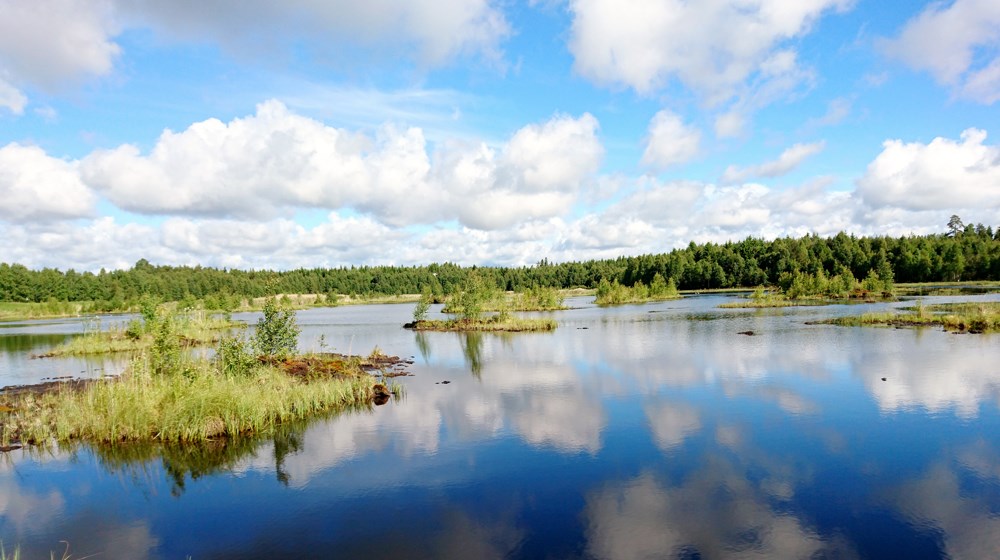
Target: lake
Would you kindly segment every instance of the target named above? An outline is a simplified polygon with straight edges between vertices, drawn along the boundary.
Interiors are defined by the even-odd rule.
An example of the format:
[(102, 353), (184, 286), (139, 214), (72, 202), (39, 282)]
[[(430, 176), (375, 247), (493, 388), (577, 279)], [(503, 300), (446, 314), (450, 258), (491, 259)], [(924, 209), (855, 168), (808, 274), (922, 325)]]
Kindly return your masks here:
[[(568, 300), (571, 310), (549, 314), (560, 322), (553, 333), (493, 335), (406, 331), (413, 305), (358, 306), (299, 311), (301, 349), (367, 354), (376, 346), (386, 353), (414, 359), (403, 398), (380, 407), (289, 426), (275, 438), (194, 448), (20, 450), (0, 455), (0, 537), (8, 553), (18, 544), (24, 558), (60, 557), (68, 544), (72, 558), (616, 558), (1000, 558), (1000, 335), (949, 334), (936, 329), (850, 328), (806, 322), (908, 303), (749, 310), (717, 309), (733, 295), (706, 295), (653, 304), (597, 309), (587, 297)], [(87, 327), (81, 319), (0, 324), (0, 387), (60, 376), (94, 377), (119, 373), (124, 365), (120, 359), (30, 359)], [(926, 303), (1000, 299), (986, 296), (924, 298)], [(254, 323), (257, 314), (235, 316)]]

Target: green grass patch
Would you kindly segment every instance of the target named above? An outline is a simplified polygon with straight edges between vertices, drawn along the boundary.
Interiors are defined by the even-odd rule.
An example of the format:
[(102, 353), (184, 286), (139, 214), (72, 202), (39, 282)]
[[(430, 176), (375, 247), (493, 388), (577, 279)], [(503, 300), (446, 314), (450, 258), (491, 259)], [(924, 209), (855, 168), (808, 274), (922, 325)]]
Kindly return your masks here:
[(496, 315), (474, 319), (432, 320), (421, 320), (406, 324), (404, 327), (419, 331), (442, 331), (465, 332), (475, 331), (484, 332), (526, 332), (549, 331), (555, 330), (557, 324), (556, 320), (545, 318), (527, 318)]
[(781, 294), (770, 294), (764, 297), (758, 298), (752, 297), (733, 302), (726, 303), (718, 305), (719, 308), (774, 308), (804, 306), (819, 306), (832, 304), (838, 302), (835, 300), (817, 298), (804, 298), (790, 299)]
[(289, 372), (280, 364), (256, 364), (242, 375), (227, 375), (218, 363), (207, 360), (188, 361), (177, 371), (167, 374), (156, 373), (151, 360), (135, 360), (129, 370), (119, 378), (93, 381), (78, 389), (70, 385), (39, 393), (25, 391), (0, 398), (7, 412), (0, 414), (0, 439), (5, 445), (11, 442), (34, 444), (76, 441), (99, 443), (134, 442), (201, 442), (216, 438), (246, 435), (272, 435), (282, 423), (305, 419), (315, 414), (346, 407), (362, 405), (381, 395), (399, 391), (398, 387), (380, 382), (361, 368), (359, 363), (343, 357), (316, 359), (305, 371)]
[(234, 321), (225, 315), (215, 315), (202, 311), (195, 311), (178, 316), (167, 315), (144, 319), (136, 319), (124, 326), (102, 330), (98, 321), (92, 322), (82, 336), (78, 336), (55, 348), (40, 357), (50, 357), (72, 355), (88, 355), (127, 352), (135, 352), (147, 349), (154, 343), (158, 321), (170, 321), (174, 323), (171, 328), (176, 330), (181, 346), (194, 346), (211, 344), (219, 341), (224, 332), (237, 328), (245, 328), (245, 323)]
[(949, 331), (975, 333), (1000, 332), (1000, 302), (945, 304), (925, 306), (918, 302), (917, 306), (896, 312), (867, 313), (862, 315), (842, 317), (823, 321), (825, 323), (847, 326), (894, 326), (898, 327), (915, 326), (940, 326)]

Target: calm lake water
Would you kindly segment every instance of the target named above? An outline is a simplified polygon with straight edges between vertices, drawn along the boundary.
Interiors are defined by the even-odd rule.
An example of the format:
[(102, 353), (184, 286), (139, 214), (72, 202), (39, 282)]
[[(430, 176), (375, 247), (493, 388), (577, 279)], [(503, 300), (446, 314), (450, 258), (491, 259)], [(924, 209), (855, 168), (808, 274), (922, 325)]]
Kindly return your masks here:
[[(906, 303), (755, 310), (716, 309), (733, 296), (705, 296), (655, 304), (601, 309), (581, 298), (568, 301), (576, 309), (552, 314), (560, 323), (555, 333), (504, 335), (409, 332), (399, 327), (411, 316), (412, 305), (319, 308), (299, 313), (302, 348), (366, 354), (374, 348), (415, 360), (401, 402), (290, 427), (277, 438), (209, 448), (93, 450), (85, 446), (46, 454), (17, 451), (0, 456), (0, 538), (8, 550), (19, 543), (24, 558), (60, 557), (67, 541), (73, 558), (625, 558), (1000, 558), (1000, 335), (952, 335), (935, 329), (847, 328), (805, 322)], [(39, 321), (0, 325), (0, 386), (64, 375), (95, 376), (121, 371), (116, 360), (33, 360), (29, 357), (83, 330), (81, 321)], [(960, 298), (926, 298), (927, 302), (998, 299), (991, 295)]]

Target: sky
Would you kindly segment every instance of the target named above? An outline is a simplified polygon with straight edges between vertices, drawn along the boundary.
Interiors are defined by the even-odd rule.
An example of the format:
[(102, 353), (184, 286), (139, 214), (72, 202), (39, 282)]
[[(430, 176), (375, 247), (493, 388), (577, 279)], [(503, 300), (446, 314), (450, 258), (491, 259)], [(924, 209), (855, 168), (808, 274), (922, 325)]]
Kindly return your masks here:
[(0, 261), (38, 268), (89, 270), (128, 268), (143, 257), (155, 264), (277, 269), (452, 262), (464, 265), (525, 265), (665, 252), (697, 243), (817, 234), (898, 235), (941, 233), (954, 213), (966, 222), (1000, 226), (1000, 7), (996, 0), (913, 1), (837, 0), (450, 0), (215, 0), (0, 0)]

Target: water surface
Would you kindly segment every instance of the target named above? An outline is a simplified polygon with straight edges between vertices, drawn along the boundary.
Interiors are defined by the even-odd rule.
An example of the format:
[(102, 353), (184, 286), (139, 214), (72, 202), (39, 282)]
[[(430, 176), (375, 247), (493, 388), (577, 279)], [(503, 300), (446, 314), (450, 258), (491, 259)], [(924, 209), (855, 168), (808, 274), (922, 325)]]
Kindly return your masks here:
[[(560, 322), (554, 333), (505, 335), (408, 332), (399, 327), (412, 313), (411, 305), (341, 307), (299, 312), (302, 348), (366, 354), (375, 348), (414, 360), (403, 401), (290, 427), (270, 440), (199, 449), (72, 449), (45, 454), (17, 451), (0, 458), (0, 537), (8, 548), (17, 542), (27, 558), (46, 557), (68, 540), (73, 557), (132, 558), (495, 558), (987, 558), (1000, 556), (1000, 346), (998, 335), (954, 335), (934, 329), (849, 328), (805, 323), (822, 318), (907, 303), (734, 311), (714, 307), (734, 296), (700, 296), (662, 303), (601, 309), (582, 299), (569, 300), (573, 310), (550, 314)], [(41, 375), (27, 355), (72, 334), (72, 327), (26, 322), (9, 336), (0, 330), (0, 386)], [(50, 371), (83, 369), (77, 362), (47, 361)], [(957, 298), (927, 298), (928, 304)]]

